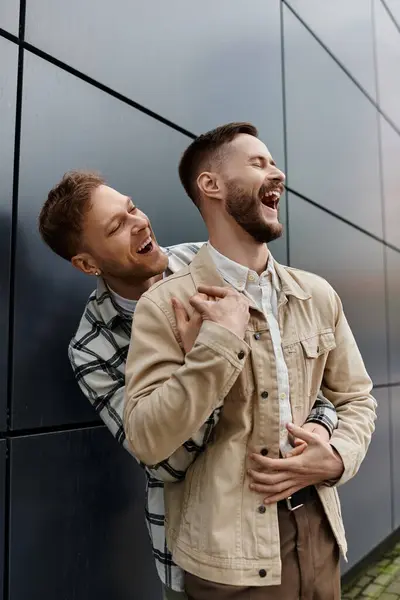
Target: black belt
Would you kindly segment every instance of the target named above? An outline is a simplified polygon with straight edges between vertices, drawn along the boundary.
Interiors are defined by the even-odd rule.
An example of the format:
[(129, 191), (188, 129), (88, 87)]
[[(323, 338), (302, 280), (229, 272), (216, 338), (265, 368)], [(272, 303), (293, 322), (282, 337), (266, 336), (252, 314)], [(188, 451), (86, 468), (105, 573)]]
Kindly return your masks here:
[(317, 493), (314, 486), (308, 486), (308, 487), (301, 489), (293, 494), (289, 497), (285, 499), (278, 502), (278, 506), (287, 508), (290, 512), (296, 510), (304, 505), (308, 503), (317, 497)]

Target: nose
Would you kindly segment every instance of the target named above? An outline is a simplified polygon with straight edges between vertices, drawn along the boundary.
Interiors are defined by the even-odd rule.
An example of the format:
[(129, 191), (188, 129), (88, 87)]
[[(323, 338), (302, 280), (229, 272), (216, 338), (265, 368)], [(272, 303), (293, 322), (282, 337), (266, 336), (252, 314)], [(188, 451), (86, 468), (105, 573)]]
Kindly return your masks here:
[(272, 177), (272, 178), (275, 182), (283, 184), (285, 181), (286, 177), (284, 173), (279, 169), (276, 166)]
[(148, 219), (141, 215), (137, 215), (133, 214), (134, 215), (129, 215), (132, 221), (131, 225), (132, 223), (131, 235), (135, 235), (147, 228), (149, 228), (149, 224)]

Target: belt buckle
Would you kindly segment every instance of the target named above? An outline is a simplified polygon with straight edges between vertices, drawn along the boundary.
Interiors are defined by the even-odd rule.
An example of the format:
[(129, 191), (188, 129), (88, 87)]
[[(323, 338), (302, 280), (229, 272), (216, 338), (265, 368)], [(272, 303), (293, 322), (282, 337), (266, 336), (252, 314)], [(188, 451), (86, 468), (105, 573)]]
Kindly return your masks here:
[(287, 507), (290, 512), (292, 512), (304, 506), (304, 504), (299, 504), (295, 506), (293, 506), (291, 500), (292, 500), (292, 496), (290, 496), (285, 499), (286, 501)]

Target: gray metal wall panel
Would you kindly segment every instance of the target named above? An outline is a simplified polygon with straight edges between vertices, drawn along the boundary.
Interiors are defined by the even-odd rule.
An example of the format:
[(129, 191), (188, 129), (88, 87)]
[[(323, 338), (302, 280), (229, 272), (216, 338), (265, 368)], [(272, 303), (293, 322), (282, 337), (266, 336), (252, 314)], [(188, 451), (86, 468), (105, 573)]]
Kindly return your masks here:
[[(54, 255), (42, 243), (37, 232), (37, 215), (48, 191), (68, 168), (94, 168), (104, 172), (110, 184), (131, 196), (150, 217), (160, 242), (167, 244), (182, 241), (196, 241), (207, 238), (197, 209), (185, 195), (178, 179), (177, 164), (181, 153), (191, 140), (85, 83), (28, 53), (26, 57), (21, 147), (21, 163), (15, 311), (15, 365), (12, 425), (14, 429), (77, 422), (94, 418), (94, 413), (79, 391), (73, 379), (67, 356), (67, 344), (76, 328), (88, 295), (95, 285), (95, 280), (79, 275), (71, 266)], [(30, 307), (35, 307), (33, 320)]]
[(388, 295), (389, 329), (390, 353), (390, 381), (393, 383), (400, 383), (400, 253), (387, 248)]
[(392, 446), (393, 468), (393, 485), (394, 507), (394, 528), (400, 527), (400, 471), (399, 467), (400, 447), (400, 386), (391, 388), (390, 392), (391, 396), (391, 410)]
[(6, 390), (7, 368), (8, 322), (9, 300), (11, 211), (12, 203), (15, 124), (17, 69), (18, 49), (16, 45), (0, 37), (0, 172), (0, 244), (1, 266), (0, 291), (0, 431), (6, 429)]
[(92, 0), (38, 0), (27, 4), (27, 40), (60, 59), (197, 134), (229, 121), (250, 120), (257, 124), (281, 164), (283, 159), (280, 16), (279, 0), (255, 0), (249, 9), (246, 3), (229, 0), (203, 0), (200, 4), (179, 0), (169, 2), (141, 2), (137, 0), (116, 0), (112, 2), (97, 2), (94, 14)]
[(396, 22), (400, 29), (400, 1), (398, 0), (385, 0), (385, 2), (392, 16)]
[(372, 0), (337, 0), (333, 2), (319, 2), (315, 0), (288, 0), (287, 4), (291, 6), (322, 42), (375, 100), (376, 96), (376, 88), (374, 66), (372, 8)]
[(400, 129), (400, 71), (399, 67), (400, 61), (400, 35), (398, 30), (380, 0), (374, 0), (375, 13), (378, 78), (379, 92), (379, 103), (382, 108)]
[(140, 468), (126, 451), (119, 447), (106, 428), (91, 429), (26, 437), (12, 440), (11, 445), (12, 476), (11, 481), (12, 510), (10, 528), (10, 600), (37, 600), (61, 598), (79, 600), (94, 598), (98, 600), (157, 600), (161, 598), (159, 581), (156, 574), (144, 518), (143, 475)]
[[(343, 565), (343, 572), (345, 572), (365, 556), (391, 533), (392, 527), (390, 455), (390, 421), (389, 394), (387, 389), (377, 389), (373, 393), (378, 403), (378, 417), (376, 423), (376, 428), (366, 457), (356, 477), (338, 490), (342, 505), (342, 512), (349, 543), (348, 563)], [(373, 485), (370, 484), (373, 476)]]
[(348, 225), (304, 201), (293, 194), (289, 194), (289, 219), (290, 253), (292, 266), (307, 270), (319, 274), (328, 280), (338, 293), (343, 303), (345, 312), (360, 349), (368, 371), (375, 384), (386, 384), (388, 379), (388, 370), (384, 284), (384, 264), (383, 245)]
[(382, 208), (379, 200), (380, 196), (377, 117), (375, 108), (291, 12), (284, 6), (285, 65), (287, 124), (287, 146), (289, 186), (307, 197), (362, 227), (382, 237)]
[(0, 541), (1, 541), (0, 545), (0, 600), (3, 600), (3, 585), (1, 585), (3, 581), (4, 565), (4, 549), (5, 525), (5, 481), (6, 459), (6, 443), (4, 440), (0, 440)]
[(386, 240), (400, 249), (400, 171), (399, 167), (400, 147), (400, 136), (384, 118), (380, 117), (381, 136), (382, 144), (382, 167), (384, 187), (384, 194), (385, 204), (384, 208), (385, 214), (385, 230)]
[(18, 35), (19, 22), (19, 18), (20, 0), (1, 0), (0, 7), (0, 28), (1, 28), (15, 35)]

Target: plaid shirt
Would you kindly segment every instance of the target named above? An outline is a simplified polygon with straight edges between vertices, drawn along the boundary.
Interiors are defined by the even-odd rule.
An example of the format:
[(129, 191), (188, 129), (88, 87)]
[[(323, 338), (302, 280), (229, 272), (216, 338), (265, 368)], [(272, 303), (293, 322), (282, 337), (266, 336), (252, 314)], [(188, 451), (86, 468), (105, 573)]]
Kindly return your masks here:
[[(132, 315), (117, 304), (102, 278), (98, 278), (97, 288), (89, 298), (77, 331), (69, 346), (69, 358), (78, 384), (116, 440), (131, 453), (123, 428), (123, 418), (125, 377), (125, 365), (131, 337)], [(203, 450), (210, 439), (213, 429), (218, 421), (220, 408), (213, 412), (200, 430), (167, 460), (152, 468), (144, 467), (146, 475), (146, 519), (152, 543), (153, 553), (160, 578), (167, 587), (177, 591), (183, 591), (183, 574), (180, 568), (175, 565), (166, 544), (164, 525), (164, 481), (178, 481), (184, 478), (186, 470)], [(183, 244), (165, 249), (169, 262), (166, 276), (177, 271), (190, 263), (202, 244)], [(307, 420), (324, 425), (331, 434), (337, 425), (336, 412), (332, 404), (321, 395), (319, 395)]]

